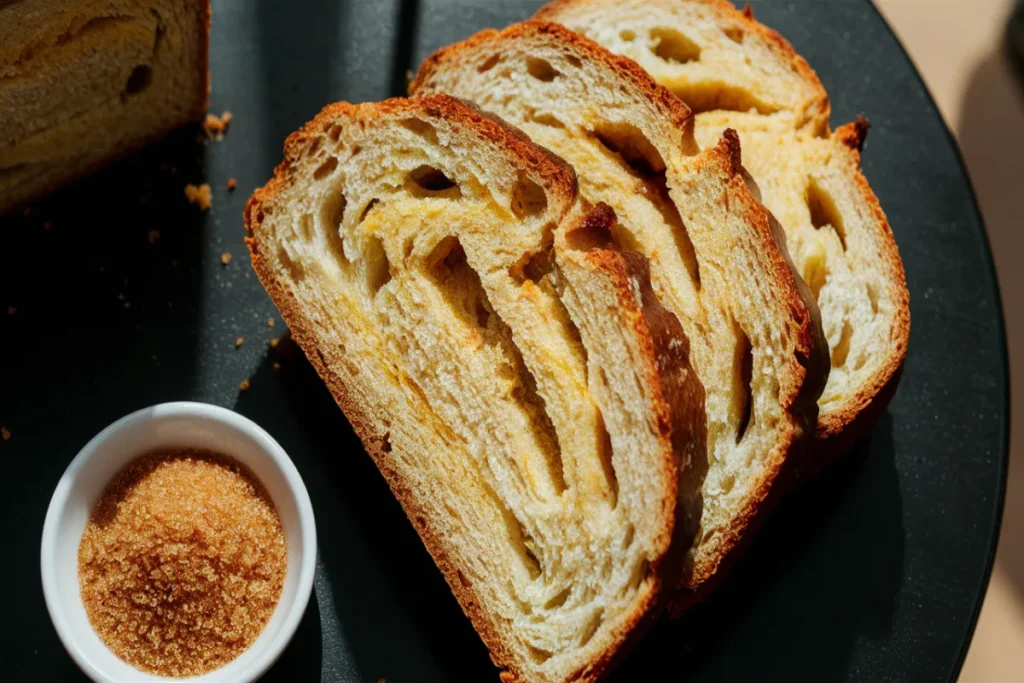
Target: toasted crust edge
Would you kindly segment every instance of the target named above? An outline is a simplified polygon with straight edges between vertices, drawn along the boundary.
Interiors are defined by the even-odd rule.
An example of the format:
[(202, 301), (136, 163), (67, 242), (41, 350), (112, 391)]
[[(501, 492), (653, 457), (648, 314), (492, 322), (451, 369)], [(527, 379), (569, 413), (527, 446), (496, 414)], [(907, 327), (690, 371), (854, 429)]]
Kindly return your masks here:
[[(521, 132), (494, 116), (482, 114), (467, 104), (445, 95), (408, 99), (397, 98), (374, 104), (354, 105), (344, 102), (328, 105), (314, 119), (288, 137), (285, 144), (285, 159), (275, 169), (273, 179), (254, 192), (245, 205), (243, 216), (247, 235), (245, 240), (254, 270), (283, 317), (293, 337), (317, 371), (380, 471), (444, 577), (462, 609), (487, 647), (492, 661), (500, 670), (500, 679), (506, 683), (529, 683), (529, 678), (516, 667), (511, 651), (498, 633), (488, 612), (481, 607), (476, 592), (460, 580), (460, 569), (449, 555), (444, 540), (430, 529), (405, 480), (387, 461), (388, 443), (379, 431), (371, 413), (354, 399), (348, 384), (353, 381), (332, 371), (317, 347), (313, 325), (292, 292), (278, 281), (261, 253), (256, 233), (262, 220), (261, 205), (274, 200), (288, 185), (296, 169), (299, 154), (310, 139), (340, 116), (367, 115), (432, 107), (440, 114), (482, 126), (486, 137), (509, 147), (513, 154), (525, 152), (547, 167), (553, 185), (575, 200), (576, 182), (574, 169), (560, 158), (529, 141)], [(664, 567), (673, 567), (683, 550), (671, 544), (659, 563), (653, 563), (652, 589), (623, 620), (608, 646), (593, 660), (566, 679), (583, 683), (595, 682), (621, 660), (662, 612), (668, 601)], [(628, 275), (618, 270), (623, 264), (614, 260), (610, 266), (606, 256), (596, 256), (597, 263), (628, 280)], [(625, 324), (650, 324), (646, 316), (624, 316)], [(652, 329), (647, 337), (654, 348), (658, 348), (658, 332)], [(605, 215), (599, 215), (597, 221), (611, 220)], [(659, 418), (659, 431), (667, 424)], [(656, 364), (646, 371), (657, 373)], [(593, 217), (593, 210), (583, 220)]]
[(178, 127), (201, 119), (207, 110), (210, 87), (209, 56), (209, 40), (212, 17), (211, 0), (192, 0), (198, 6), (196, 14), (200, 44), (201, 95), (178, 124), (169, 129), (160, 131), (137, 141), (133, 144), (109, 154), (75, 173), (52, 180), (22, 195), (17, 196), (9, 202), (0, 201), (0, 217), (31, 204), (56, 191), (78, 180), (129, 156), (135, 152), (166, 137), (170, 132)]

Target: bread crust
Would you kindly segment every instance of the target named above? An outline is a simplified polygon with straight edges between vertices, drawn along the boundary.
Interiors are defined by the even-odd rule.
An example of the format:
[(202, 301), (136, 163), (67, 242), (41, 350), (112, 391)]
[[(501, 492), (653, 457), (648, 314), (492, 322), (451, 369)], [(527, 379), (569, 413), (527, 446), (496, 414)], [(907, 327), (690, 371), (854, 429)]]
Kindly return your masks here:
[[(795, 273), (784, 248), (784, 238), (773, 230), (770, 215), (749, 191), (744, 176), (738, 135), (730, 129), (716, 148), (705, 154), (703, 164), (714, 164), (728, 179), (728, 185), (753, 229), (760, 253), (766, 258), (769, 271), (790, 314), (795, 342), (795, 355), (783, 380), (787, 391), (781, 405), (791, 417), (789, 428), (781, 432), (776, 449), (768, 456), (763, 476), (740, 514), (723, 534), (715, 552), (688, 569), (680, 588), (686, 594), (705, 594), (703, 587), (739, 545), (747, 530), (763, 515), (762, 509), (786, 461), (805, 458), (806, 442), (811, 439), (817, 418), (817, 399), (824, 387), (829, 367), (827, 346), (821, 329), (819, 312), (810, 292)], [(497, 42), (508, 43), (537, 36), (555, 41), (583, 59), (598, 62), (614, 72), (683, 132), (684, 139), (692, 142), (693, 117), (688, 107), (632, 60), (612, 53), (589, 39), (559, 24), (530, 20), (499, 31), (485, 29), (461, 43), (440, 49), (425, 60), (409, 88), (412, 94), (432, 89), (431, 76), (446, 63), (459, 60), (480, 45)], [(686, 154), (696, 154), (696, 143), (682, 151)]]
[[(848, 399), (835, 408), (819, 413), (814, 448), (805, 467), (807, 472), (817, 471), (847, 452), (854, 443), (868, 434), (889, 403), (900, 377), (908, 346), (910, 329), (909, 298), (904, 269), (890, 225), (860, 166), (860, 156), (868, 131), (868, 122), (863, 116), (831, 133), (828, 124), (830, 105), (827, 93), (815, 71), (781, 34), (755, 20), (752, 9), (738, 10), (727, 0), (649, 0), (653, 3), (668, 5), (684, 2), (701, 4), (714, 9), (724, 21), (734, 22), (765, 39), (779, 62), (786, 64), (808, 84), (815, 94), (806, 108), (811, 124), (803, 130), (815, 137), (832, 139), (850, 151), (851, 157), (847, 166), (864, 206), (873, 214), (874, 240), (885, 269), (895, 311), (889, 331), (889, 346), (885, 359)], [(604, 0), (554, 0), (538, 10), (533, 18), (557, 21), (562, 12), (578, 7), (600, 3)]]
[[(278, 165), (270, 182), (254, 192), (245, 206), (244, 219), (253, 268), (280, 311), (293, 336), (328, 387), (381, 472), (446, 579), (463, 610), (487, 646), (503, 681), (527, 683), (529, 675), (517, 667), (512, 649), (506, 643), (472, 585), (466, 579), (445, 540), (433, 531), (409, 484), (390, 463), (391, 444), (370, 407), (355, 399), (354, 378), (333, 371), (318, 348), (313, 324), (292, 291), (280, 281), (261, 251), (258, 233), (268, 207), (293, 183), (307, 148), (342, 118), (372, 121), (383, 116), (423, 114), (460, 123), (533, 168), (572, 206), (577, 193), (574, 169), (559, 158), (531, 142), (517, 130), (444, 94), (412, 99), (394, 99), (375, 104), (354, 105), (344, 102), (328, 105), (314, 119), (286, 139), (284, 160)], [(673, 518), (667, 514), (662, 534), (667, 544), (663, 558), (652, 564), (651, 590), (638, 594), (639, 600), (601, 653), (565, 680), (597, 681), (658, 616), (666, 601), (663, 572), (683, 552), (667, 539), (673, 535)], [(636, 304), (628, 282), (646, 274), (628, 257), (602, 249), (586, 254), (589, 261), (616, 282), (622, 320), (647, 346), (645, 374), (661, 387), (656, 356), (678, 334), (663, 317), (651, 316)], [(667, 444), (684, 424), (678, 413), (681, 405), (672, 405), (671, 398), (658, 394), (655, 413), (660, 436)], [(615, 220), (608, 207), (596, 207), (589, 215), (575, 209), (581, 225)], [(670, 457), (662, 463), (673, 486), (664, 494), (674, 502), (679, 460), (669, 447)], [(690, 402), (682, 404), (687, 411), (703, 411), (703, 389), (693, 392), (694, 373), (690, 372)], [(685, 360), (672, 355), (673, 368), (679, 368)], [(694, 405), (693, 396), (699, 395), (700, 405)]]
[[(0, 200), (0, 215), (14, 211), (37, 201), (59, 189), (129, 156), (137, 151), (166, 137), (170, 130), (160, 130), (122, 147), (113, 149), (109, 154), (88, 165), (62, 176), (53, 178), (22, 195), (18, 195), (8, 203)], [(175, 127), (198, 121), (203, 118), (207, 110), (210, 87), (209, 56), (209, 41), (212, 13), (210, 0), (189, 0), (189, 3), (196, 6), (195, 17), (199, 51), (199, 63), (201, 86), (186, 114)]]

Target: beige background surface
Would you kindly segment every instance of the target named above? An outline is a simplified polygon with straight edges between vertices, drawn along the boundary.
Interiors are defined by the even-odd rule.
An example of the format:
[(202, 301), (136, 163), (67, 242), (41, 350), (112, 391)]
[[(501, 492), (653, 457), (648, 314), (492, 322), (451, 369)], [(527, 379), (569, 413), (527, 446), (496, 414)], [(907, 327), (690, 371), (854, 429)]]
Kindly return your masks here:
[[(1000, 282), (1010, 347), (1011, 395), (1024, 398), (1024, 308), (1019, 294), (1024, 291), (1024, 267), (1017, 263), (1024, 250), (1024, 94), (1003, 48), (1003, 35), (1014, 0), (874, 0), (916, 63), (962, 149), (988, 230)], [(984, 681), (1024, 681), (1024, 435), (1024, 400), (1017, 400), (1012, 408), (1010, 472), (1005, 512), (996, 564), (975, 636), (960, 680), (965, 682)]]

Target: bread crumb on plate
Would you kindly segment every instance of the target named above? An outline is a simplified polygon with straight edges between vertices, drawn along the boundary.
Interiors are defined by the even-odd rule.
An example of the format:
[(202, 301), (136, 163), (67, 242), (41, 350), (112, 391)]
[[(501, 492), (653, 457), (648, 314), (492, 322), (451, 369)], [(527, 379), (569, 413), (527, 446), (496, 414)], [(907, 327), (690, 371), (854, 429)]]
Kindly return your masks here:
[(250, 380), (246, 379), (241, 382), (239, 386), (240, 390), (245, 391), (249, 389), (251, 385), (250, 384)]
[(237, 180), (233, 177), (228, 179), (227, 184), (227, 188), (230, 192), (237, 188)]
[(212, 205), (212, 195), (210, 185), (205, 183), (198, 186), (191, 184), (187, 184), (185, 188), (185, 194), (189, 202), (198, 206), (203, 211), (208, 210)]
[(4, 427), (0, 427), (0, 437), (5, 441), (11, 439), (11, 433)]
[(232, 256), (230, 252), (223, 252), (220, 258), (222, 264), (227, 265), (231, 262)]
[(235, 343), (235, 348), (239, 348), (243, 345), (244, 341), (243, 337), (240, 336), (236, 338)]
[(219, 117), (212, 113), (208, 113), (204, 121), (203, 126), (204, 131), (209, 138), (214, 140), (218, 140), (222, 139), (225, 132), (233, 117), (230, 111), (226, 111)]

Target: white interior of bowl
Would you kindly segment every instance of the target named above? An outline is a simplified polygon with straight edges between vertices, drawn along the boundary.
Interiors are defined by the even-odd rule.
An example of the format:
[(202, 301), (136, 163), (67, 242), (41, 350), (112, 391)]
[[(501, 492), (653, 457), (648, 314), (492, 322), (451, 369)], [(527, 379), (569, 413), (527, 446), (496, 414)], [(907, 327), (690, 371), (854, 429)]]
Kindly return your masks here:
[(280, 515), (287, 547), (287, 573), (279, 603), (266, 627), (252, 646), (228, 665), (199, 677), (183, 680), (236, 682), (256, 680), (275, 661), (292, 636), (308, 604), (315, 568), (316, 546), (315, 526), (308, 494), (295, 467), (278, 443), (255, 423), (227, 409), (200, 403), (169, 403), (146, 408), (115, 422), (89, 442), (71, 463), (57, 486), (45, 520), (41, 553), (41, 567), (46, 605), (62, 642), (84, 672), (97, 681), (155, 681), (168, 679), (141, 672), (113, 655), (90, 626), (79, 591), (77, 557), (79, 543), (92, 509), (113, 476), (132, 459), (155, 449), (182, 447), (206, 449), (228, 455), (245, 464), (264, 485)]

